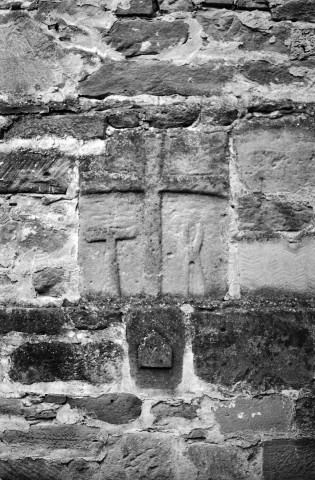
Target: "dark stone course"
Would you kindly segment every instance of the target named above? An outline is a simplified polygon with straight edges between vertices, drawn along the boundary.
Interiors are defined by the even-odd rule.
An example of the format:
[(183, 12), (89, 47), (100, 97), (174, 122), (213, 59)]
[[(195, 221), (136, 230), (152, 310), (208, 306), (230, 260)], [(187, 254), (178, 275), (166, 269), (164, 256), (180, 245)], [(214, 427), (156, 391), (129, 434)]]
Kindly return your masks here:
[(267, 442), (264, 444), (263, 455), (263, 470), (264, 480), (313, 480), (315, 477), (315, 440), (313, 439), (304, 438), (295, 440), (287, 439), (278, 439)]
[(12, 366), (10, 372), (11, 379), (26, 384), (31, 384), (37, 382), (50, 382), (58, 380), (66, 381), (77, 380), (85, 381), (93, 383), (103, 383), (117, 381), (119, 377), (120, 365), (122, 361), (122, 350), (120, 346), (110, 341), (105, 341), (97, 343), (91, 343), (84, 345), (80, 345), (57, 342), (26, 343), (15, 350), (11, 356)]
[(284, 397), (273, 395), (257, 398), (239, 398), (232, 402), (221, 403), (220, 408), (215, 413), (215, 419), (220, 425), (220, 430), (222, 433), (245, 432), (269, 432), (273, 431), (280, 432), (285, 432), (290, 429), (291, 415), (292, 408), (291, 401)]
[(196, 374), (206, 381), (212, 383), (231, 387), (240, 381), (256, 391), (264, 391), (271, 388), (279, 389), (286, 388), (301, 388), (310, 382), (314, 375), (314, 365), (315, 343), (312, 332), (314, 328), (315, 318), (313, 311), (308, 312), (304, 311), (239, 311), (235, 310), (222, 313), (199, 312), (192, 316), (192, 321), (195, 328), (193, 343), (193, 349)]
[(58, 394), (47, 394), (44, 399), (44, 402), (47, 403), (52, 403), (61, 405), (66, 403), (67, 399), (68, 398), (64, 395)]
[(280, 198), (267, 198), (262, 194), (253, 194), (238, 198), (238, 208), (239, 228), (244, 230), (270, 232), (275, 231), (298, 231), (310, 225), (314, 218), (314, 213), (311, 205), (300, 202), (289, 202)]
[(152, 414), (155, 416), (155, 423), (159, 422), (167, 417), (178, 417), (187, 419), (191, 420), (197, 417), (197, 413), (198, 405), (195, 405), (183, 402), (173, 404), (162, 401), (154, 405), (151, 409)]
[(200, 111), (200, 107), (197, 105), (178, 105), (173, 105), (157, 106), (145, 108), (143, 120), (148, 123), (150, 127), (159, 128), (163, 129), (164, 128), (187, 127), (193, 124), (198, 118)]
[(276, 5), (271, 9), (272, 15), (273, 20), (289, 20), (298, 21), (315, 22), (315, 4), (313, 0), (282, 0), (282, 2), (272, 2)]
[(86, 398), (68, 398), (67, 401), (72, 408), (82, 409), (85, 413), (87, 415), (102, 421), (113, 424), (125, 424), (140, 417), (142, 402), (137, 396), (126, 393), (114, 393), (112, 394), (105, 394), (95, 398), (90, 397)]
[(250, 61), (245, 63), (241, 69), (241, 73), (247, 78), (251, 81), (256, 82), (262, 85), (271, 84), (284, 84), (286, 85), (298, 81), (299, 83), (303, 82), (303, 79), (298, 79), (292, 75), (289, 71), (290, 65), (276, 65), (272, 64), (267, 61), (263, 60), (259, 60), (257, 61)]
[[(177, 66), (170, 62), (150, 60), (145, 60), (140, 61), (117, 61), (105, 60), (99, 69), (87, 78), (81, 81), (80, 90), (80, 95), (86, 97), (102, 99), (110, 95), (136, 95), (140, 94), (167, 95), (204, 95), (209, 96), (219, 94), (225, 84), (232, 79), (235, 72), (235, 67), (216, 62), (211, 62), (197, 67), (193, 67), (185, 65), (181, 66)], [(249, 74), (254, 76), (255, 66), (253, 65)], [(262, 68), (258, 66), (256, 73)]]
[(52, 335), (60, 333), (64, 326), (66, 319), (63, 311), (56, 308), (0, 308), (0, 334), (5, 334), (12, 331), (16, 331), (28, 333)]
[[(184, 339), (184, 327), (180, 309), (170, 307), (168, 308), (156, 308), (145, 310), (139, 310), (131, 313), (127, 322), (127, 339), (129, 346), (129, 353), (131, 373), (139, 386), (166, 389), (173, 388), (180, 382), (182, 373), (182, 360), (185, 340)], [(141, 368), (138, 361), (138, 348), (146, 337), (153, 333), (159, 334), (172, 349), (173, 353), (173, 363), (172, 368)]]
[(81, 308), (70, 308), (70, 307), (66, 309), (67, 314), (77, 329), (88, 330), (99, 330), (108, 328), (111, 324), (120, 324), (122, 321), (122, 312), (118, 310), (110, 309), (106, 307), (90, 308), (91, 307)]
[(96, 115), (62, 115), (40, 116), (34, 116), (30, 115), (28, 116), (20, 117), (8, 131), (4, 136), (4, 139), (8, 139), (16, 137), (23, 138), (30, 138), (39, 136), (50, 135), (62, 137), (70, 136), (84, 140), (90, 140), (96, 138), (104, 138), (105, 132), (105, 127), (104, 118)]
[(69, 176), (69, 170), (74, 164), (74, 159), (53, 151), (47, 152), (45, 151), (41, 152), (19, 151), (10, 153), (0, 153), (0, 193), (33, 193), (62, 194), (66, 193), (70, 181)]
[(126, 108), (125, 109), (121, 108), (111, 112), (106, 118), (106, 120), (110, 126), (118, 129), (121, 128), (132, 128), (140, 126), (140, 114), (139, 110)]

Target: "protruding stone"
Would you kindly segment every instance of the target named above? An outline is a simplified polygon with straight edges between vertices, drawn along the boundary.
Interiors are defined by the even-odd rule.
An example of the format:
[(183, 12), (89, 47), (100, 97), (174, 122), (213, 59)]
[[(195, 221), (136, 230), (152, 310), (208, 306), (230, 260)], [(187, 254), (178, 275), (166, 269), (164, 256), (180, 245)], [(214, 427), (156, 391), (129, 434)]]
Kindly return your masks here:
[(138, 348), (138, 359), (139, 367), (146, 368), (171, 368), (173, 363), (172, 360), (172, 349), (162, 336), (158, 332), (153, 332), (146, 336), (142, 341)]

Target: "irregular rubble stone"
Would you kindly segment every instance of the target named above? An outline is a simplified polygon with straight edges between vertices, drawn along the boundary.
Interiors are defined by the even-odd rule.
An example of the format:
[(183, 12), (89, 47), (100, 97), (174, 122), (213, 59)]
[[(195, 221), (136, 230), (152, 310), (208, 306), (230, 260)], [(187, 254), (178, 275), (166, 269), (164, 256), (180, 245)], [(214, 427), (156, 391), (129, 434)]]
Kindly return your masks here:
[(272, 15), (272, 19), (279, 20), (285, 19), (286, 20), (301, 21), (314, 22), (315, 18), (315, 6), (313, 0), (272, 0), (268, 3), (270, 3)]
[(27, 384), (31, 384), (37, 382), (51, 382), (57, 380), (67, 381), (74, 380), (80, 380), (95, 383), (109, 383), (118, 380), (121, 373), (122, 350), (120, 346), (110, 341), (105, 341), (96, 343), (89, 343), (85, 345), (79, 345), (66, 343), (56, 342), (27, 343), (16, 349), (11, 356), (12, 366), (10, 371), (10, 375), (13, 380)]
[(64, 270), (61, 268), (56, 268), (48, 267), (44, 269), (34, 273), (33, 278), (33, 285), (37, 293), (41, 295), (60, 296), (64, 291), (64, 290), (61, 284), (64, 278)]

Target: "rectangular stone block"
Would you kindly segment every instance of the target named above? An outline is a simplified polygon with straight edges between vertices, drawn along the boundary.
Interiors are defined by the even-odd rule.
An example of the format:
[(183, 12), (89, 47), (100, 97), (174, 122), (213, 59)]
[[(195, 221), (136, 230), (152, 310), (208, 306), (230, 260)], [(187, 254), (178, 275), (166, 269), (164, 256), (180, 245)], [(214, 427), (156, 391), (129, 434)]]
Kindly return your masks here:
[(162, 208), (162, 291), (165, 295), (166, 293), (190, 296), (224, 295), (226, 291), (227, 257), (227, 247), (224, 232), (225, 228), (227, 201), (215, 197), (193, 194), (178, 194), (166, 193), (163, 195)]
[(146, 286), (144, 282), (144, 244), (143, 221), (143, 195), (134, 193), (117, 194), (113, 193), (103, 195), (97, 194), (80, 198), (80, 237), (79, 260), (81, 268), (82, 284), (82, 292), (110, 296), (128, 295), (139, 294), (146, 291)]
[(77, 233), (78, 223), (76, 210), (77, 200), (60, 200), (54, 203), (51, 196), (43, 197), (17, 195), (10, 198), (2, 198), (0, 210), (0, 294), (3, 301), (24, 302), (36, 304), (50, 303), (54, 298), (66, 298), (72, 300), (78, 297), (77, 247)]
[(271, 289), (274, 291), (285, 291), (309, 294), (315, 293), (315, 240), (311, 237), (307, 237), (299, 241), (291, 242), (284, 239), (270, 239), (266, 241), (242, 241), (238, 244), (239, 258), (239, 269), (241, 290), (246, 291), (251, 291), (263, 289)]
[(166, 190), (173, 191), (185, 191), (209, 193), (221, 195), (226, 195), (228, 191), (229, 187), (227, 136), (226, 132), (219, 132), (211, 133), (206, 131), (194, 130), (178, 130), (174, 129), (166, 134), (163, 143), (163, 181)]
[[(279, 391), (284, 389), (305, 387), (312, 380), (314, 373), (313, 365), (315, 349), (315, 338), (313, 332), (315, 321), (314, 312), (302, 310), (295, 312), (280, 310), (268, 311), (256, 308), (251, 311), (231, 309), (221, 312), (196, 312), (192, 317), (192, 323), (194, 327), (193, 348), (195, 372), (200, 377), (209, 383), (222, 385), (231, 389), (238, 381), (250, 391), (259, 393), (272, 389)], [(231, 410), (231, 417), (223, 427), (227, 429), (232, 428), (233, 410)], [(250, 408), (244, 410), (244, 425)], [(235, 419), (235, 428), (240, 428), (240, 423)], [(259, 426), (259, 420), (250, 426)], [(285, 418), (281, 427), (287, 422)]]
[(313, 480), (315, 477), (315, 440), (313, 439), (304, 438), (295, 440), (287, 439), (278, 439), (271, 441), (265, 443), (263, 453), (263, 474), (265, 480)]
[(257, 118), (243, 123), (235, 132), (235, 145), (237, 153), (237, 164), (241, 181), (253, 192), (273, 193), (286, 192), (292, 193), (299, 192), (309, 192), (315, 187), (315, 164), (313, 160), (315, 153), (315, 142), (314, 123), (311, 117), (304, 116), (294, 116), (275, 119)]
[(0, 194), (11, 193), (32, 193), (55, 194), (65, 194), (71, 182), (71, 175), (70, 173), (73, 168), (75, 159), (57, 152), (52, 151), (34, 152), (20, 150), (9, 153), (0, 152)]

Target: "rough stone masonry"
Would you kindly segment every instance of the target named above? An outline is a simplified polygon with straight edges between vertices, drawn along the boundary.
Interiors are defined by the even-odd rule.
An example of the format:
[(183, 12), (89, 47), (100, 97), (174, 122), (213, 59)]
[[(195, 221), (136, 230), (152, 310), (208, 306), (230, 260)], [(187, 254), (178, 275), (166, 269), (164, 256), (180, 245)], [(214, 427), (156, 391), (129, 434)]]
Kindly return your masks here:
[(0, 480), (315, 480), (315, 0), (0, 0)]

